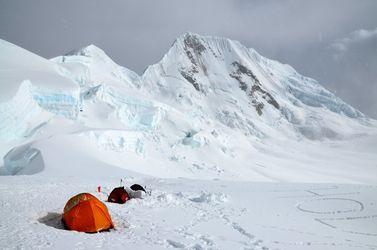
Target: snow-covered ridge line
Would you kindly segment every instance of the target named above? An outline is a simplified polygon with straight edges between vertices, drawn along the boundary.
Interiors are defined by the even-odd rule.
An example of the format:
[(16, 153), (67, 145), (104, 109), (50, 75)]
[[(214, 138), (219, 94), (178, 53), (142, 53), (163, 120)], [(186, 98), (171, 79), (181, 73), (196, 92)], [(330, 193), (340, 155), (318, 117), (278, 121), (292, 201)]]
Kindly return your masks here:
[(139, 75), (132, 71), (115, 63), (103, 50), (92, 44), (89, 46), (76, 50), (70, 52), (62, 56), (60, 56), (50, 59), (52, 61), (62, 65), (69, 70), (67, 76), (74, 77), (81, 87), (87, 87), (96, 84), (104, 83), (112, 85), (127, 85), (129, 88), (140, 87), (141, 84)]

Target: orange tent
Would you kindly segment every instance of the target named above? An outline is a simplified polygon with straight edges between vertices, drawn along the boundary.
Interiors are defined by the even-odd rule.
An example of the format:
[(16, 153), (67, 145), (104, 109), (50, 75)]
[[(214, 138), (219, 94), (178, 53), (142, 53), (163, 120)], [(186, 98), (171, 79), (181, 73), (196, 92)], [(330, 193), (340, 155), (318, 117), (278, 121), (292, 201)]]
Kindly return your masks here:
[(63, 222), (68, 229), (83, 232), (93, 233), (114, 228), (114, 226), (107, 208), (103, 203), (94, 196), (88, 193), (81, 193), (71, 198), (64, 207)]

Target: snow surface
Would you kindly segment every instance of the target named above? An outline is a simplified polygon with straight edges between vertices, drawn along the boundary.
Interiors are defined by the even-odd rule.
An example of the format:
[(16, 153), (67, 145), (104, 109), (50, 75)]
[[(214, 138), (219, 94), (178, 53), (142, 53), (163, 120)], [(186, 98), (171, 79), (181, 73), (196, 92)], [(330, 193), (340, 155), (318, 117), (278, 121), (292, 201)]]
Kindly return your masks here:
[[(97, 248), (110, 249), (162, 249), (171, 248), (194, 249), (288, 249), (292, 250), (313, 249), (377, 249), (376, 237), (377, 209), (376, 186), (333, 184), (280, 184), (213, 180), (165, 179), (140, 177), (131, 172), (125, 173), (127, 183), (146, 183), (153, 193), (143, 199), (132, 199), (124, 205), (106, 203), (116, 227), (113, 231), (96, 234), (79, 233), (64, 230), (61, 221), (61, 212), (68, 198), (80, 192), (90, 192), (104, 201), (112, 188), (119, 183), (117, 178), (87, 179), (74, 176), (66, 180), (59, 177), (47, 178), (40, 176), (20, 176), (16, 178), (3, 178), (0, 184), (0, 205), (3, 211), (1, 215), (0, 240), (3, 249), (93, 249)], [(102, 185), (105, 193), (96, 193), (96, 185)]]
[[(4, 159), (0, 166), (0, 247), (6, 249), (92, 249), (98, 247), (110, 249), (148, 249), (171, 248), (200, 249), (377, 249), (377, 123), (341, 100), (312, 79), (300, 75), (290, 66), (265, 58), (235, 41), (186, 33), (177, 39), (161, 61), (148, 67), (141, 76), (115, 63), (99, 48), (94, 45), (48, 60), (0, 39), (0, 156)], [(106, 201), (106, 196), (118, 183), (120, 178), (124, 178), (127, 184), (139, 183), (148, 187), (153, 195), (132, 200), (124, 205), (106, 203), (115, 222), (116, 230), (99, 234), (90, 235), (63, 230), (60, 220), (63, 207), (70, 197), (80, 192), (91, 192)], [(94, 193), (100, 184), (106, 193)]]

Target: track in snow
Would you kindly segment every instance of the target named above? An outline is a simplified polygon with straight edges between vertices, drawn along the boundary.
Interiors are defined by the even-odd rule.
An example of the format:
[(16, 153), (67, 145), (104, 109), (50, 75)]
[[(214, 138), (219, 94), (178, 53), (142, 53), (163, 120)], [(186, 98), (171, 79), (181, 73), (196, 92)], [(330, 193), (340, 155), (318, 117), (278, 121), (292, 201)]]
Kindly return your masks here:
[(132, 200), (124, 205), (106, 203), (117, 229), (98, 234), (86, 234), (63, 230), (60, 220), (62, 210), (68, 198), (77, 193), (87, 191), (94, 193), (102, 200), (106, 200), (106, 195), (95, 193), (96, 188), (99, 183), (103, 186), (104, 192), (108, 192), (119, 181), (87, 180), (73, 177), (69, 179), (46, 179), (36, 176), (0, 177), (0, 244), (3, 249), (64, 249), (68, 248), (91, 249), (98, 247), (116, 249), (132, 248), (153, 249), (173, 248), (194, 249), (287, 249), (292, 250), (315, 249), (377, 249), (377, 187), (372, 186), (315, 184), (277, 184), (217, 181), (197, 181), (185, 179), (147, 179), (143, 177), (129, 178), (126, 183), (138, 182), (147, 184), (152, 190), (152, 195), (141, 200)]

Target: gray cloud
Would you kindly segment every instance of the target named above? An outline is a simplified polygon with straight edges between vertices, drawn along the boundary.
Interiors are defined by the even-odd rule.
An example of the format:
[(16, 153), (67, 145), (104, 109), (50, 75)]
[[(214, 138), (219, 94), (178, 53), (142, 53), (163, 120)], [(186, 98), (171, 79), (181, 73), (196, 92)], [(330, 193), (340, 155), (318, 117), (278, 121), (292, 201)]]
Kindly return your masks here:
[(348, 46), (349, 46), (355, 43), (359, 43), (364, 41), (368, 39), (372, 39), (376, 37), (377, 37), (377, 28), (371, 30), (367, 30), (363, 29), (357, 30), (349, 34), (348, 36), (341, 39), (338, 39), (331, 44), (332, 48), (341, 52), (347, 50)]
[[(348, 102), (365, 113), (377, 118), (377, 98), (376, 87), (377, 83), (376, 40), (373, 36), (366, 39), (354, 39), (365, 36), (365, 32), (374, 30), (377, 26), (377, 0), (315, 0), (193, 0), (189, 1), (177, 0), (111, 0), (106, 1), (96, 0), (31, 0), (0, 0), (0, 37), (46, 57), (52, 57), (92, 43), (104, 49), (116, 62), (140, 73), (147, 65), (157, 62), (169, 48), (175, 38), (186, 31), (191, 31), (205, 35), (225, 36), (239, 41), (249, 47), (253, 47), (263, 55), (290, 64), (303, 74), (314, 78)], [(335, 43), (344, 44), (348, 50), (341, 54), (330, 45)], [(356, 35), (352, 31), (363, 30)], [(359, 42), (347, 42), (352, 39)]]

